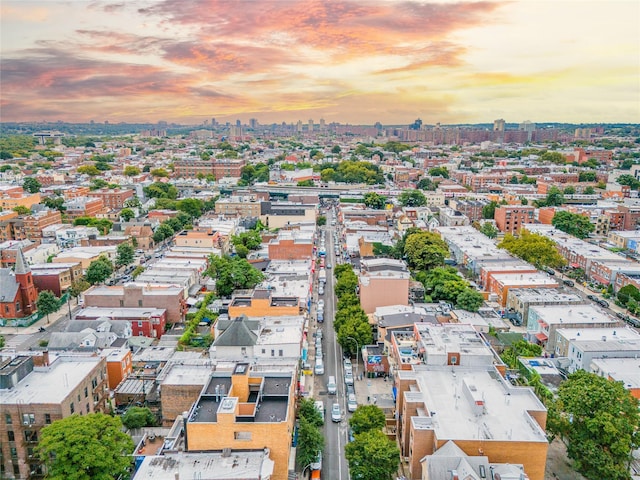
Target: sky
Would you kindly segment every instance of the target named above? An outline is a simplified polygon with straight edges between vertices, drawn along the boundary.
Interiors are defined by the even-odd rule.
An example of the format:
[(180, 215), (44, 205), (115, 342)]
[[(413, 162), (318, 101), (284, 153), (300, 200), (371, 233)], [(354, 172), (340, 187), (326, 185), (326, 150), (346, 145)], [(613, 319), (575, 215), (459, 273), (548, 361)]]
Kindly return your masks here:
[(480, 123), (502, 118), (509, 122), (565, 122), (578, 123), (623, 122), (640, 123), (640, 2), (636, 0), (516, 0), (505, 1), (315, 0), (130, 0), (115, 2), (80, 0), (59, 1), (0, 0), (0, 121), (135, 122), (172, 122), (196, 125), (212, 118), (222, 122), (256, 118), (261, 124), (315, 120), (357, 124), (408, 124), (420, 117), (425, 124)]

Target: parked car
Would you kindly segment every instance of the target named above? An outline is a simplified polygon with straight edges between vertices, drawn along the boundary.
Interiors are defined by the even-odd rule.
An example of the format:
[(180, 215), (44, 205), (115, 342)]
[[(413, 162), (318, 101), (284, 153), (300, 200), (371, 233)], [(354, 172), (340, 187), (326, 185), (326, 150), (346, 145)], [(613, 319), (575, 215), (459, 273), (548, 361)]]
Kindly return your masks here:
[(324, 300), (320, 299), (317, 306), (318, 310), (324, 310)]
[(593, 301), (597, 301), (597, 297), (594, 295), (591, 294), (587, 295), (587, 297), (588, 299)]
[(595, 301), (601, 306), (605, 308), (607, 308), (609, 307), (609, 303), (605, 300), (603, 299), (599, 299)]
[(342, 416), (340, 408), (340, 406), (337, 402), (332, 405), (331, 417), (333, 422), (339, 422), (342, 420)]
[(573, 287), (575, 285), (574, 281), (566, 279), (564, 279), (563, 282), (566, 285), (570, 287)]
[(556, 272), (552, 269), (548, 267), (544, 268), (545, 272), (552, 276), (556, 274)]
[(346, 385), (353, 385), (354, 381), (354, 377), (352, 372), (350, 371), (345, 371), (344, 379)]
[(335, 395), (337, 392), (337, 386), (336, 381), (334, 376), (330, 376), (328, 381), (327, 384), (327, 390), (329, 395)]
[(355, 394), (355, 389), (354, 385), (347, 385), (346, 388), (346, 395)]
[(355, 394), (349, 394), (347, 398), (347, 409), (349, 412), (353, 412), (356, 410), (358, 406)]
[(316, 408), (320, 413), (322, 420), (324, 423), (325, 417), (325, 409), (324, 402), (320, 400), (318, 400), (314, 402)]

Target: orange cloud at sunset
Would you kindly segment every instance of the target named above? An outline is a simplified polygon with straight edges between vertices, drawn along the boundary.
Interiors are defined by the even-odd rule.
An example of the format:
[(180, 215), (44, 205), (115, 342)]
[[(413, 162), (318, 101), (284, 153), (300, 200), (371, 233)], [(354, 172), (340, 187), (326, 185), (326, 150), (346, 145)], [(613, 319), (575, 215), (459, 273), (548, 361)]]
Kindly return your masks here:
[(319, 1), (259, 0), (232, 2), (215, 0), (102, 2), (8, 1), (1, 2), (1, 121), (55, 120), (74, 121), (90, 120), (199, 122), (206, 118), (257, 118), (264, 123), (313, 118), (352, 123), (408, 123), (418, 116), (431, 123), (485, 122), (500, 117), (515, 121), (640, 121), (640, 3), (631, 1), (524, 0), (502, 1)]

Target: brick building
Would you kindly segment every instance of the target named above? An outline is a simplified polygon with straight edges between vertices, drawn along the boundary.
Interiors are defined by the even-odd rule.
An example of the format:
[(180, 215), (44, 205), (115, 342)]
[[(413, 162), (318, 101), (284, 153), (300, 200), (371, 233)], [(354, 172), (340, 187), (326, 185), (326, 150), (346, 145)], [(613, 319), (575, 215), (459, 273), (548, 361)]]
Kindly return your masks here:
[(75, 318), (78, 320), (93, 320), (101, 318), (107, 318), (111, 321), (115, 322), (122, 321), (130, 322), (132, 328), (133, 336), (143, 336), (151, 338), (161, 338), (166, 330), (166, 310), (157, 308), (125, 308), (127, 307), (118, 308), (86, 307), (77, 313)]
[(215, 159), (213, 162), (213, 174), (216, 179), (227, 178), (225, 177), (236, 178), (240, 178), (242, 169), (246, 164), (245, 160), (241, 159)]
[(41, 197), (40, 193), (35, 193), (31, 194), (25, 191), (21, 186), (5, 185), (0, 185), (0, 210), (11, 210), (18, 206), (23, 206), (30, 209), (34, 205), (40, 203)]
[(312, 234), (306, 235), (298, 230), (290, 230), (288, 231), (280, 231), (278, 238), (270, 240), (268, 246), (269, 258), (272, 260), (303, 260), (312, 258), (314, 249)]
[(157, 308), (166, 310), (166, 320), (170, 323), (179, 323), (184, 321), (184, 317), (188, 308), (185, 301), (184, 289), (178, 286), (129, 283), (122, 286), (114, 286), (96, 285), (85, 291), (83, 295), (86, 306), (108, 308)]
[(495, 209), (494, 219), (497, 227), (501, 232), (510, 233), (518, 233), (524, 224), (534, 223), (534, 217), (535, 207), (531, 206), (513, 205), (502, 205)]
[(244, 315), (248, 317), (272, 317), (296, 315), (300, 315), (300, 306), (298, 297), (282, 297), (272, 296), (270, 290), (260, 289), (255, 289), (250, 296), (240, 295), (234, 296), (227, 312), (232, 319)]
[(89, 193), (87, 197), (100, 198), (107, 209), (114, 209), (119, 210), (124, 208), (124, 203), (129, 199), (134, 197), (134, 191), (131, 189), (122, 189), (118, 188), (116, 189), (102, 188)]
[(376, 308), (391, 305), (408, 305), (410, 275), (404, 261), (385, 258), (375, 258), (373, 259), (362, 259), (361, 264), (362, 271), (359, 280), (359, 292), (361, 305), (366, 314), (374, 313)]
[(85, 217), (83, 216), (94, 217), (105, 212), (104, 204), (101, 198), (89, 197), (79, 197), (72, 199), (65, 202), (66, 212), (67, 217), (72, 221), (79, 217)]
[(227, 198), (222, 198), (217, 201), (215, 205), (215, 211), (217, 214), (230, 215), (237, 215), (243, 217), (258, 217), (261, 212), (261, 202), (254, 196), (234, 196)]
[(38, 293), (34, 284), (32, 273), (24, 258), (22, 250), (18, 249), (16, 256), (15, 271), (8, 268), (0, 268), (0, 318), (19, 318), (29, 316), (37, 310), (36, 303)]
[(78, 262), (76, 263), (53, 263), (35, 264), (30, 267), (32, 272), (33, 280), (35, 286), (38, 291), (49, 290), (59, 297), (63, 295), (71, 286), (73, 282), (82, 278), (82, 264)]
[(191, 158), (187, 158), (179, 159), (174, 161), (174, 175), (178, 178), (187, 178), (194, 179), (200, 176), (214, 175), (214, 165), (212, 160), (204, 160), (197, 157), (193, 157)]
[(42, 232), (45, 227), (56, 224), (62, 223), (61, 211), (53, 209), (47, 209), (38, 211), (24, 217), (23, 222), (24, 236), (31, 240), (41, 239), (44, 236)]
[(42, 357), (20, 356), (2, 361), (0, 365), (0, 409), (3, 413), (0, 417), (0, 446), (2, 450), (0, 470), (3, 478), (28, 479), (45, 478), (45, 472), (35, 452), (40, 436), (40, 429), (53, 422), (74, 414), (87, 414), (105, 410), (107, 395), (107, 371), (105, 358), (89, 356), (60, 356), (49, 359), (49, 353), (45, 351)]

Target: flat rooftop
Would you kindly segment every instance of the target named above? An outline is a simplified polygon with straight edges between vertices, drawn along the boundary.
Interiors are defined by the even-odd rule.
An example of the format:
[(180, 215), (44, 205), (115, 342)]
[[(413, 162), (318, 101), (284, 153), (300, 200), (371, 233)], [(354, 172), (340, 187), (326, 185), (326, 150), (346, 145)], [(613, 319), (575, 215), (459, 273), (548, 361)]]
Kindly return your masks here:
[(496, 282), (506, 286), (514, 285), (517, 286), (546, 286), (555, 287), (559, 286), (558, 281), (548, 275), (547, 273), (538, 272), (536, 273), (512, 273), (496, 274), (492, 275)]
[(486, 355), (493, 357), (492, 352), (472, 325), (464, 324), (441, 324), (435, 325), (427, 323), (415, 324), (420, 336), (419, 342), (427, 357), (430, 355), (441, 355), (450, 352), (456, 352), (461, 354), (474, 355)]
[(616, 328), (560, 328), (556, 330), (556, 334), (572, 341), (590, 341), (594, 340), (601, 341), (603, 337), (607, 340), (636, 340), (640, 341), (640, 334), (635, 330), (627, 326), (623, 326)]
[(177, 363), (171, 363), (166, 366), (163, 372), (163, 379), (160, 385), (199, 385), (204, 386), (212, 375), (213, 367), (209, 365), (195, 365), (191, 364), (185, 365)]
[(167, 311), (164, 309), (159, 309), (150, 307), (144, 308), (120, 308), (98, 307), (87, 307), (80, 310), (77, 314), (77, 318), (93, 318), (108, 317), (115, 320), (118, 319), (141, 318), (160, 317)]
[(256, 480), (272, 477), (275, 465), (274, 461), (270, 459), (268, 451), (261, 450), (257, 451), (233, 451), (228, 456), (220, 452), (192, 453), (169, 453), (158, 456), (147, 456), (139, 467), (132, 480), (158, 480), (193, 479), (200, 478), (210, 480), (221, 480), (241, 478), (245, 480)]
[(513, 288), (509, 290), (508, 296), (513, 296), (524, 303), (545, 303), (549, 302), (578, 303), (585, 303), (585, 301), (580, 295), (572, 293), (568, 293), (555, 288), (542, 288), (538, 289), (534, 288)]
[(593, 373), (605, 377), (609, 377), (616, 381), (622, 381), (626, 389), (636, 389), (640, 388), (640, 358), (601, 358), (591, 360), (591, 369)]
[(19, 382), (14, 388), (0, 391), (0, 404), (59, 404), (81, 383), (102, 360), (102, 357), (54, 357), (50, 354), (52, 361), (49, 367), (37, 367)]
[(489, 440), (535, 442), (547, 442), (545, 431), (529, 416), (528, 411), (546, 411), (544, 407), (530, 388), (514, 387), (500, 376), (494, 368), (464, 368), (413, 366), (420, 392), (426, 408), (424, 416), (431, 417), (432, 426), (439, 440)]
[(582, 323), (586, 324), (597, 323), (605, 323), (618, 324), (617, 320), (610, 316), (600, 309), (590, 304), (580, 304), (576, 305), (572, 305), (568, 309), (566, 305), (531, 306), (530, 311), (530, 319), (533, 312), (538, 318), (549, 324), (560, 325), (564, 323), (569, 324), (577, 324)]

